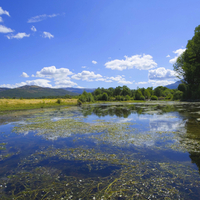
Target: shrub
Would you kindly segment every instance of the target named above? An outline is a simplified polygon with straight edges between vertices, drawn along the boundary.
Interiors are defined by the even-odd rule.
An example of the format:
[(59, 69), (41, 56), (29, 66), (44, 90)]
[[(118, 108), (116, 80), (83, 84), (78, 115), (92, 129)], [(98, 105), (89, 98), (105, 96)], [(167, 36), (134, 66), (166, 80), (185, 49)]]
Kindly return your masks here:
[(62, 100), (61, 102), (61, 99), (57, 99), (56, 103), (61, 104)]
[(178, 90), (178, 91), (175, 92), (173, 96), (173, 100), (178, 100), (182, 99), (183, 93), (183, 92)]
[(158, 100), (158, 97), (154, 95), (152, 97), (151, 95), (151, 100)]
[(127, 101), (131, 99), (129, 95), (126, 95), (125, 97), (125, 101), (126, 99)]
[(142, 94), (140, 97), (140, 100), (145, 100), (145, 98)]
[(102, 98), (102, 100), (107, 101), (108, 100), (108, 96), (107, 93), (103, 93)]

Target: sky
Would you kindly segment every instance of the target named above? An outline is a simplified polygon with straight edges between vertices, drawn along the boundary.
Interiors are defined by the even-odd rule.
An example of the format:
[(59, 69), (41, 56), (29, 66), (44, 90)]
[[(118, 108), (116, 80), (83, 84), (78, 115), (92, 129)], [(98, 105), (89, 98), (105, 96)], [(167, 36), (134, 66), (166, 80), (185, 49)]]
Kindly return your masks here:
[(184, 52), (188, 41), (193, 37), (195, 28), (200, 24), (200, 0), (150, 0), (78, 0), (74, 1), (68, 0), (22, 0), (18, 1), (8, 0), (0, 0), (0, 87), (14, 88), (26, 85), (35, 85), (43, 87), (58, 88), (74, 87), (75, 88), (93, 88), (102, 87), (106, 88), (127, 85), (130, 89), (164, 86), (178, 81), (176, 74), (173, 70), (173, 65), (179, 55)]

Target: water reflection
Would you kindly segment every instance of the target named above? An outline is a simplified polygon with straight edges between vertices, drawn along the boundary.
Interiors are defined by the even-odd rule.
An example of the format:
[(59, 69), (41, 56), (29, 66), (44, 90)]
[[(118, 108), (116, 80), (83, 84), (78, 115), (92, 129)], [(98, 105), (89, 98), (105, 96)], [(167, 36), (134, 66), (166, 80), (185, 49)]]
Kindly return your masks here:
[[(150, 198), (165, 199), (198, 199), (200, 194), (200, 178), (196, 166), (200, 169), (200, 126), (196, 119), (199, 115), (200, 104), (174, 103), (146, 104), (126, 104), (88, 105), (80, 108), (74, 107), (68, 108), (40, 110), (38, 112), (20, 115), (14, 120), (8, 117), (3, 120), (8, 125), (1, 125), (0, 144), (0, 165), (1, 169), (0, 178), (0, 199), (7, 199), (124, 199), (146, 199)], [(9, 124), (9, 119), (16, 122)]]

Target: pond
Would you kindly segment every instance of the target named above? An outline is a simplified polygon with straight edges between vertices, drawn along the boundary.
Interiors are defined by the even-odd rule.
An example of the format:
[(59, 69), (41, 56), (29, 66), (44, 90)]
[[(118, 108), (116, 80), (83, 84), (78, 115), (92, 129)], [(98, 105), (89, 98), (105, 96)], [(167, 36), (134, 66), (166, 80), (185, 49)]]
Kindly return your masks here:
[(34, 200), (45, 199), (97, 199), (101, 200), (112, 199), (122, 200), (127, 199), (199, 199), (200, 193), (200, 121), (200, 103), (158, 102), (148, 103), (128, 103), (92, 104), (79, 107), (65, 107), (44, 109), (28, 111), (20, 111), (0, 116), (0, 199), (30, 199)]

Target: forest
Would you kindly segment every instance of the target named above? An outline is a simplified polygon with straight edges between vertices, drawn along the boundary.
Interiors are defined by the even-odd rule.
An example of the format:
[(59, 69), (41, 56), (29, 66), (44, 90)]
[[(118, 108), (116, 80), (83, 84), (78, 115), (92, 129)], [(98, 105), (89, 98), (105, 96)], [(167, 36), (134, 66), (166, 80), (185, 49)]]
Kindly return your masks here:
[(131, 89), (124, 85), (123, 87), (119, 86), (115, 88), (111, 87), (107, 89), (98, 87), (100, 88), (95, 89), (95, 91), (91, 93), (88, 93), (85, 91), (80, 95), (78, 99), (79, 103), (89, 102), (100, 101), (120, 101), (141, 100), (147, 100), (145, 101), (152, 100), (178, 100), (182, 99), (183, 93), (184, 87), (185, 89), (185, 84), (180, 84), (177, 89), (168, 89), (167, 87), (159, 86), (154, 89), (152, 88), (154, 87), (143, 88)]

